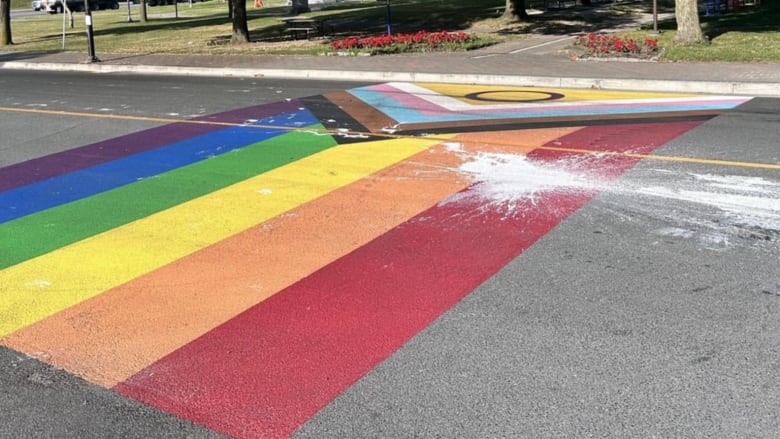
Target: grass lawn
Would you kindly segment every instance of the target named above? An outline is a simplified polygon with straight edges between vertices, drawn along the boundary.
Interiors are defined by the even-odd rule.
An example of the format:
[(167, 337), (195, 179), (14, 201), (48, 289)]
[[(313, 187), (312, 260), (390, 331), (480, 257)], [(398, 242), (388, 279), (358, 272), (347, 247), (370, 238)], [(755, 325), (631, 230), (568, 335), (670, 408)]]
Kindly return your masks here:
[(659, 45), (664, 48), (663, 59), (669, 61), (723, 61), (746, 62), (780, 62), (780, 1), (764, 0), (757, 6), (744, 6), (735, 11), (720, 15), (706, 16), (702, 14), (700, 18), (702, 29), (709, 40), (707, 44), (686, 45), (672, 43), (676, 23), (672, 20), (659, 23), (659, 29), (663, 31), (659, 38)]
[[(253, 9), (253, 0), (247, 0), (248, 22), (252, 43), (239, 45), (230, 44), (232, 25), (227, 15), (227, 3), (221, 0), (152, 7), (147, 8), (149, 21), (140, 23), (138, 6), (131, 7), (129, 23), (127, 9), (93, 11), (95, 44), (98, 52), (113, 53), (275, 54), (316, 54), (328, 51), (330, 40), (348, 36), (382, 35), (386, 29), (386, 3), (373, 0), (329, 0), (320, 8), (311, 0), (313, 11), (305, 15), (325, 20), (328, 37), (309, 40), (290, 41), (284, 33), (284, 24), (280, 19), (288, 13), (287, 0), (265, 0), (265, 8)], [(543, 11), (542, 0), (529, 0), (526, 4), (537, 12), (525, 23), (508, 23), (496, 17), (504, 6), (505, 0), (393, 0), (391, 4), (393, 33), (412, 33), (418, 31), (464, 31), (495, 40), (524, 37), (528, 32), (564, 34), (597, 31), (622, 21), (630, 24), (640, 13), (646, 18), (651, 10), (652, 0), (594, 2), (593, 9), (579, 6)], [(764, 0), (759, 4), (717, 16), (701, 16), (702, 29), (710, 39), (710, 44), (682, 45), (673, 43), (675, 24), (673, 19), (659, 22), (659, 47), (663, 49), (662, 60), (683, 61), (780, 61), (780, 1)], [(86, 51), (85, 21), (82, 13), (73, 13), (73, 28), (62, 14), (53, 15), (42, 12), (29, 17), (15, 17), (12, 21), (13, 46), (5, 46), (3, 50), (28, 51)], [(30, 1), (12, 0), (13, 8), (30, 9)], [(647, 25), (633, 33), (639, 38), (651, 36)], [(657, 0), (662, 11), (674, 10), (668, 0)]]
[[(117, 53), (184, 53), (207, 54), (300, 53), (321, 53), (329, 49), (329, 39), (349, 35), (380, 35), (386, 31), (386, 7), (375, 0), (354, 0), (328, 3), (321, 9), (305, 14), (327, 20), (329, 38), (316, 38), (309, 41), (289, 41), (289, 35), (284, 35), (284, 23), (280, 20), (290, 11), (285, 0), (266, 0), (264, 8), (254, 9), (252, 0), (247, 1), (248, 25), (253, 43), (241, 45), (229, 44), (233, 25), (227, 14), (227, 3), (221, 0), (211, 0), (192, 4), (180, 3), (176, 9), (173, 5), (148, 7), (148, 22), (140, 23), (137, 6), (131, 9), (132, 22), (128, 22), (128, 9), (93, 11), (94, 42), (99, 51)], [(468, 27), (472, 21), (493, 15), (503, 0), (491, 0), (453, 8), (453, 0), (424, 1), (420, 0), (394, 0), (392, 14), (394, 32), (412, 32), (420, 29), (457, 31)], [(47, 14), (42, 12), (34, 16), (17, 18), (12, 21), (13, 45), (8, 50), (43, 51), (69, 50), (82, 51), (86, 49), (85, 25), (83, 13), (74, 13), (73, 28), (62, 14)]]

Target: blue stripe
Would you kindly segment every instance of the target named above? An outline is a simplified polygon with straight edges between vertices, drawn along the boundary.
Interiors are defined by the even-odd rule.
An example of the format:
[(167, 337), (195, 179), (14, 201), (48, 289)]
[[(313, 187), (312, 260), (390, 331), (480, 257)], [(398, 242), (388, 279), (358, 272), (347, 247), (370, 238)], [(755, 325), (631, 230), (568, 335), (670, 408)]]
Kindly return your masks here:
[[(0, 193), (0, 224), (5, 222), (135, 182), (142, 179), (148, 178), (216, 156), (289, 132), (281, 127), (303, 127), (320, 123), (307, 109), (295, 112), (277, 115), (256, 121), (250, 125), (232, 127), (188, 139), (152, 150), (122, 158)], [(251, 125), (272, 125), (279, 128), (252, 127)]]

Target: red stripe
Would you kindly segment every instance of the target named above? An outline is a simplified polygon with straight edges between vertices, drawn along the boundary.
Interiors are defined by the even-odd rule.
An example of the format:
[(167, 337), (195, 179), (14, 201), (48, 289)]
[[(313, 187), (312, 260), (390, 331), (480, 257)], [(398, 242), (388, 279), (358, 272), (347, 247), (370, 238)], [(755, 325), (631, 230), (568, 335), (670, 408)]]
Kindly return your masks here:
[[(487, 211), (479, 201), (467, 196), (464, 201), (442, 203), (282, 291), (151, 366), (115, 388), (119, 392), (234, 437), (286, 437), (337, 396), (433, 321), (595, 195), (594, 193), (538, 193), (532, 203), (521, 204), (522, 214), (506, 216), (505, 212)], [(636, 163), (636, 159), (611, 160), (609, 175), (618, 175)], [(556, 154), (542, 153), (549, 158)]]

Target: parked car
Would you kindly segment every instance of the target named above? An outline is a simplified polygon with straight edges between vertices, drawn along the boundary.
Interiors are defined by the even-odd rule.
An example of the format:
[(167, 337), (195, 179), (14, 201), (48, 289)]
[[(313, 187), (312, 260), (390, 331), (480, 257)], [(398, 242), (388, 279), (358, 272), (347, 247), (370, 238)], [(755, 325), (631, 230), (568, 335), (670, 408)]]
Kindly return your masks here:
[[(118, 0), (89, 0), (90, 10), (110, 9), (118, 9), (119, 5)], [(50, 13), (62, 13), (64, 10), (64, 5), (62, 0), (40, 0), (41, 2), (42, 9)], [(66, 0), (66, 3), (69, 10), (73, 12), (81, 12), (85, 10), (85, 0)]]
[[(147, 4), (150, 6), (167, 5), (173, 5), (175, 1), (179, 3), (183, 3), (191, 1), (189, 0), (147, 0)], [(197, 0), (190, 0), (193, 2), (191, 3), (196, 3)], [(201, 0), (199, 1), (203, 1), (205, 0)]]
[(41, 0), (33, 0), (31, 3), (31, 8), (35, 11), (39, 11), (43, 9), (42, 2)]

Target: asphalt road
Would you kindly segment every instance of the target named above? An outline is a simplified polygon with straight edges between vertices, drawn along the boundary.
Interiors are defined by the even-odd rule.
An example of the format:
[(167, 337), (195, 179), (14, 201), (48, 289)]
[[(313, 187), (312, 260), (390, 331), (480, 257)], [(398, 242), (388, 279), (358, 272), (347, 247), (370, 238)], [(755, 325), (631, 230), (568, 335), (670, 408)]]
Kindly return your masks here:
[[(780, 424), (774, 413), (780, 401), (780, 224), (778, 214), (780, 170), (645, 160), (496, 274), (307, 423), (295, 437), (510, 437), (525, 438), (776, 437)], [(656, 154), (758, 163), (779, 163), (780, 100), (756, 99), (691, 131), (656, 150)], [(752, 210), (737, 201), (731, 214), (714, 206), (730, 196), (747, 197), (775, 213), (759, 225), (742, 221)], [(750, 189), (741, 182), (765, 178), (772, 185)]]
[[(652, 152), (665, 160), (646, 157), (611, 183), (580, 180), (553, 168), (522, 168), (511, 171), (532, 173), (532, 185), (549, 178), (568, 196), (591, 192), (594, 197), (559, 223), (358, 380), (297, 429), (294, 436), (318, 438), (413, 437), (515, 437), (519, 438), (732, 437), (774, 438), (780, 430), (776, 409), (780, 404), (780, 190), (780, 99), (752, 99), (687, 131)], [(165, 124), (177, 119), (203, 116), (236, 108), (315, 95), (360, 84), (72, 75), (0, 71), (0, 180), (3, 167), (70, 148)], [(0, 437), (219, 437), (213, 431), (133, 400), (7, 348), (0, 349)], [(631, 132), (634, 150), (638, 151), (653, 131)], [(512, 209), (518, 194), (498, 193), (501, 209)], [(546, 203), (530, 192), (530, 206), (537, 210), (564, 208)], [(602, 137), (593, 144), (627, 143), (626, 138)], [(414, 263), (424, 266), (435, 262), (422, 258)], [(665, 129), (662, 122), (642, 129)], [(405, 250), (386, 248), (381, 254)]]
[(6, 140), (0, 142), (0, 167), (54, 152), (183, 119), (202, 116), (261, 103), (281, 101), (318, 94), (324, 91), (357, 86), (362, 83), (340, 83), (292, 80), (254, 80), (230, 78), (219, 79), (194, 77), (187, 78), (116, 75), (99, 75), (59, 72), (13, 71), (5, 70), (0, 73), (0, 86), (4, 91), (0, 99), (0, 107), (7, 107), (13, 111), (3, 111), (0, 128)]

